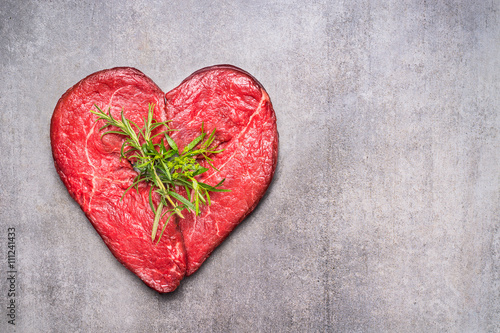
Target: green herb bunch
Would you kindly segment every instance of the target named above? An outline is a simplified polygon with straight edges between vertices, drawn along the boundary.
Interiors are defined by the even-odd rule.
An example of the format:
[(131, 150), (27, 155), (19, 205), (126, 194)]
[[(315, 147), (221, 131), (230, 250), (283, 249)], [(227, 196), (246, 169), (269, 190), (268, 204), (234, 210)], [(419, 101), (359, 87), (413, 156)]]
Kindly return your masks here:
[[(156, 239), (159, 223), (167, 214), (168, 216), (156, 243), (160, 241), (167, 224), (174, 214), (184, 219), (182, 211), (194, 212), (198, 216), (202, 204), (211, 205), (209, 192), (227, 192), (231, 190), (220, 188), (225, 179), (213, 186), (199, 181), (195, 178), (209, 170), (198, 163), (197, 158), (203, 158), (212, 169), (217, 170), (213, 165), (210, 155), (219, 153), (224, 150), (214, 150), (211, 146), (214, 140), (215, 129), (208, 135), (201, 125), (201, 134), (192, 141), (180, 152), (177, 145), (167, 132), (175, 131), (168, 126), (169, 121), (157, 122), (153, 117), (154, 105), (150, 103), (147, 116), (141, 129), (134, 121), (125, 118), (122, 109), (121, 120), (113, 118), (109, 109), (107, 114), (94, 104), (96, 110), (89, 111), (98, 116), (97, 120), (102, 120), (106, 123), (99, 130), (113, 126), (119, 129), (106, 131), (102, 136), (112, 133), (125, 136), (120, 153), (120, 157), (127, 159), (131, 162), (137, 174), (132, 184), (124, 193), (121, 198), (132, 188), (138, 189), (138, 183), (145, 182), (151, 184), (149, 195), (149, 204), (154, 214), (154, 218), (151, 236), (152, 242)], [(156, 207), (153, 201), (153, 192), (157, 193), (160, 199)], [(162, 126), (166, 127), (165, 131), (153, 135), (153, 131)], [(175, 191), (179, 187), (184, 189), (186, 193), (186, 198)], [(153, 139), (162, 134), (164, 138), (154, 143)], [(164, 139), (167, 141), (168, 147), (164, 144)]]

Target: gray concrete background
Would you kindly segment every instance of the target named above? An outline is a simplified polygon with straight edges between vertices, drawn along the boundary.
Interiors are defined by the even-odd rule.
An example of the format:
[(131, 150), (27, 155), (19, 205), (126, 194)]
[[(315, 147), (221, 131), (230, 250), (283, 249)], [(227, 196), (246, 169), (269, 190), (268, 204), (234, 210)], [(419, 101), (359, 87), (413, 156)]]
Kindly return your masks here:
[[(3, 0), (0, 5), (0, 191), (0, 331), (41, 332), (500, 332), (500, 103), (500, 1), (269, 1), (35, 1)], [(191, 73), (201, 67), (227, 62), (249, 71), (263, 83), (272, 99), (277, 114), (280, 137), (280, 160), (272, 187), (256, 210), (192, 277), (186, 279), (175, 293), (158, 295), (116, 261), (66, 191), (53, 168), (49, 139), (49, 121), (57, 100), (71, 86), (93, 71), (116, 66), (135, 66), (149, 76), (166, 92)], [(7, 227), (16, 227), (17, 262), (16, 327), (7, 324)]]

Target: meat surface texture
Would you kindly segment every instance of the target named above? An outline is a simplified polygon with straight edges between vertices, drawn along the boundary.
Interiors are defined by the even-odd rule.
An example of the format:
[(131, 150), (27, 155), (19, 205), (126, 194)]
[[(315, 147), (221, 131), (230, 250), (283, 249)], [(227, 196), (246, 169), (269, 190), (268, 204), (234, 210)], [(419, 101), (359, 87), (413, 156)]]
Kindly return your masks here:
[[(56, 169), (71, 196), (76, 200), (114, 256), (127, 268), (138, 276), (150, 287), (162, 293), (175, 290), (184, 276), (194, 273), (213, 251), (256, 206), (270, 184), (276, 167), (278, 150), (278, 135), (275, 115), (268, 95), (257, 80), (241, 69), (228, 65), (219, 65), (202, 69), (194, 73), (174, 89), (166, 94), (150, 79), (137, 69), (123, 67), (104, 70), (90, 75), (68, 90), (57, 103), (51, 122), (51, 143)], [(216, 129), (214, 142), (222, 152), (212, 156), (214, 165), (219, 171), (211, 169), (200, 177), (200, 181), (213, 185), (225, 178), (224, 187), (232, 192), (211, 193), (211, 206), (202, 206), (200, 214), (184, 213), (185, 219), (171, 218), (158, 245), (151, 241), (151, 231), (154, 217), (149, 204), (149, 184), (140, 184), (138, 190), (124, 191), (133, 183), (136, 173), (128, 160), (119, 158), (124, 137), (114, 134), (103, 135), (99, 129), (104, 125), (91, 111), (95, 104), (118, 119), (122, 110), (127, 118), (142, 126), (150, 103), (155, 105), (154, 116), (157, 121), (172, 120), (171, 127), (178, 129), (173, 135), (180, 149), (200, 133), (202, 124), (206, 132)]]

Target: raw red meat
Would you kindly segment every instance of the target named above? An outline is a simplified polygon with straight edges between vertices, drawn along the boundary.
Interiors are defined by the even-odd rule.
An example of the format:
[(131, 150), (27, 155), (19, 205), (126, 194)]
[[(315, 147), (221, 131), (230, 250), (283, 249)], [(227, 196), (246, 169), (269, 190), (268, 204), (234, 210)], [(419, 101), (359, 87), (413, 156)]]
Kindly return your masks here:
[[(94, 73), (70, 88), (60, 99), (54, 111), (51, 124), (51, 142), (56, 169), (71, 195), (78, 203), (113, 254), (122, 264), (136, 274), (149, 286), (160, 292), (169, 292), (177, 287), (184, 276), (192, 274), (237, 225), (253, 210), (271, 182), (277, 161), (278, 139), (275, 116), (268, 95), (260, 84), (247, 73), (233, 66), (221, 65), (206, 68), (194, 73), (179, 86), (165, 95), (151, 80), (138, 70), (131, 68), (115, 68)], [(231, 189), (230, 193), (213, 193), (211, 197), (212, 205), (203, 207), (200, 215), (187, 214), (185, 219), (171, 219), (159, 244), (153, 244), (150, 237), (154, 214), (148, 204), (149, 185), (141, 184), (138, 191), (130, 191), (121, 199), (124, 191), (131, 185), (136, 174), (128, 160), (120, 160), (119, 154), (123, 137), (112, 134), (101, 137), (101, 121), (95, 122), (96, 116), (89, 112), (95, 102), (103, 111), (109, 108), (116, 119), (123, 108), (126, 117), (142, 126), (150, 102), (156, 105), (154, 116), (158, 121), (173, 120), (171, 126), (180, 130), (173, 135), (180, 148), (199, 134), (202, 122), (206, 132), (216, 128), (216, 143), (225, 151), (215, 155), (213, 163), (221, 172), (210, 171), (202, 175), (200, 180), (213, 185), (225, 178), (224, 188)]]
[(185, 275), (186, 265), (186, 256), (181, 234), (175, 222), (168, 225), (166, 235), (158, 245), (153, 245), (150, 238), (153, 216), (148, 201), (148, 187), (142, 184), (138, 192), (130, 191), (120, 200), (124, 191), (129, 187), (136, 174), (128, 161), (119, 159), (120, 148), (123, 139), (117, 135), (106, 135), (101, 140), (101, 134), (98, 130), (103, 124), (95, 122), (96, 116), (89, 112), (95, 103), (105, 111), (110, 107), (115, 118), (119, 116), (122, 106), (126, 117), (135, 121), (142, 127), (143, 122), (141, 118), (147, 111), (148, 103), (156, 104), (154, 117), (161, 121), (166, 120), (164, 109), (164, 94), (150, 79), (137, 70), (129, 68), (115, 68), (93, 74), (82, 80), (63, 95), (56, 106), (51, 123), (51, 143), (56, 169), (71, 195), (78, 203), (113, 254), (125, 266), (140, 277), (149, 286), (161, 292), (173, 291)]
[(187, 253), (187, 275), (193, 274), (209, 255), (255, 207), (265, 192), (272, 179), (277, 161), (278, 145), (278, 136), (275, 115), (270, 99), (263, 87), (252, 76), (238, 68), (226, 65), (201, 69), (190, 76), (178, 87), (166, 94), (167, 100), (167, 118), (173, 119), (173, 127), (181, 129), (175, 138), (181, 145), (189, 143), (198, 133), (202, 122), (208, 131), (216, 129), (216, 138), (224, 151), (214, 156), (214, 165), (220, 172), (212, 170), (202, 175), (201, 181), (215, 184), (225, 178), (224, 188), (230, 189), (231, 193), (213, 193), (212, 198), (212, 205), (203, 207), (202, 213), (198, 216), (192, 214), (179, 221)]

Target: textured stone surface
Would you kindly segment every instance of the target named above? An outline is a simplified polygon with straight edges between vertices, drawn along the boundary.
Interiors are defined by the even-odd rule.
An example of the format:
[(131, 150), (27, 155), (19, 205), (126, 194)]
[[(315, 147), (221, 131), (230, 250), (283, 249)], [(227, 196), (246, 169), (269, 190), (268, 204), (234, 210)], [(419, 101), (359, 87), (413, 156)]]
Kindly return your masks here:
[[(26, 332), (203, 332), (306, 332), (323, 331), (354, 332), (500, 332), (500, 62), (500, 3), (496, 1), (313, 1), (237, 1), (16, 1), (6, 0), (0, 6), (0, 173), (0, 257), (0, 331)], [(54, 170), (49, 143), (49, 122), (55, 104), (66, 89), (93, 71), (116, 66), (135, 66), (149, 76), (166, 92), (197, 68), (227, 62), (249, 71), (262, 82), (274, 102), (280, 135), (280, 157), (274, 183), (256, 211), (223, 244), (195, 275), (184, 280), (177, 292), (162, 296), (151, 290), (116, 261), (66, 191)], [(7, 324), (7, 227), (16, 227), (17, 262), (16, 327)]]

